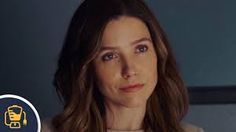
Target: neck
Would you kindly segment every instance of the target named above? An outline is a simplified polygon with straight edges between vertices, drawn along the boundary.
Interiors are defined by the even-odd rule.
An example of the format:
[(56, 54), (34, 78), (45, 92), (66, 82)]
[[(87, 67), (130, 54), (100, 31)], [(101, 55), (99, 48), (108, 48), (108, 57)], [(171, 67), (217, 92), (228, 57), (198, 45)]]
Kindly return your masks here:
[(143, 129), (142, 127), (143, 121), (145, 114), (146, 108), (146, 104), (141, 105), (143, 106), (134, 107), (130, 108), (123, 106), (106, 105), (106, 121), (108, 129), (119, 130), (124, 130), (128, 131), (133, 130), (138, 130)]

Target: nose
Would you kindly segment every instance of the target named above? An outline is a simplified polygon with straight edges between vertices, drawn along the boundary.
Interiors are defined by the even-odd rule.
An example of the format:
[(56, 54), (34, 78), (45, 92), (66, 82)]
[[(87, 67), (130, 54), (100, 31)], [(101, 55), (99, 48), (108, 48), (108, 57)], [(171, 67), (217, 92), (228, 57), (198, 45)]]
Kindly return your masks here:
[(137, 72), (136, 65), (134, 61), (134, 60), (131, 59), (127, 60), (127, 58), (124, 62), (123, 60), (122, 73), (123, 78), (127, 79), (137, 75)]

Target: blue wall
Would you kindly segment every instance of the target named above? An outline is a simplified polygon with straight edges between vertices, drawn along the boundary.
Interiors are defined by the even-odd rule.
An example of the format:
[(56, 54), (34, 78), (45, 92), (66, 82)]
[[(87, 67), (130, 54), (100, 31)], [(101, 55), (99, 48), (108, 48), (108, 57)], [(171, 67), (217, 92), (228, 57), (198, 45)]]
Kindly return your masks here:
[[(26, 0), (22, 1), (16, 0), (0, 0), (0, 37), (0, 94), (13, 93), (24, 97), (34, 104), (40, 114), (41, 118), (49, 117), (60, 111), (61, 107), (59, 104), (55, 91), (51, 83), (53, 76), (59, 51), (68, 25), (73, 13), (79, 2), (78, 0)], [(185, 81), (188, 86), (236, 85), (236, 78), (233, 76), (236, 75), (236, 62), (234, 58), (236, 54), (236, 36), (236, 18), (234, 14), (235, 10), (236, 1), (232, 0), (177, 0), (147, 0), (149, 4), (159, 19), (167, 34), (172, 46)], [(236, 105), (195, 105), (190, 107), (190, 111), (185, 120), (203, 127), (210, 132), (232, 132), (236, 131), (234, 123), (236, 122)]]
[[(236, 18), (235, 14), (236, 10), (236, 1), (234, 0), (184, 0), (148, 0), (148, 2), (159, 19), (162, 25), (166, 31), (176, 56), (184, 79), (188, 86), (215, 86), (236, 85), (236, 58), (235, 60), (236, 52)], [(208, 132), (236, 132), (236, 104), (220, 104), (218, 105), (192, 105), (190, 108), (189, 113), (185, 120), (202, 127)]]
[(170, 41), (175, 52), (184, 78), (188, 86), (198, 86), (231, 85), (236, 85), (236, 61), (235, 57), (236, 53), (236, 14), (235, 16), (236, 8), (236, 0), (148, 0), (149, 3), (160, 20), (160, 21), (167, 33)]

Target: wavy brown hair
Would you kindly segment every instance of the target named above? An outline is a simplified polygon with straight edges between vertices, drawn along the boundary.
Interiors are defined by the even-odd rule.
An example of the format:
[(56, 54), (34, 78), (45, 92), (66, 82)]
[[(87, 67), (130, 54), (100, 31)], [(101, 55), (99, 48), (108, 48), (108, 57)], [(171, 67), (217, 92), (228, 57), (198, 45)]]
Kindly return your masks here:
[(62, 112), (53, 118), (53, 125), (57, 132), (73, 132), (77, 131), (82, 132), (106, 132), (105, 110), (103, 97), (99, 91), (96, 83), (96, 79), (94, 69), (91, 63), (96, 56), (101, 46), (101, 39), (105, 28), (108, 22), (121, 16), (129, 16), (138, 18), (145, 23), (149, 30), (157, 56), (158, 62), (158, 82), (154, 91), (148, 100), (146, 112), (143, 123), (143, 127), (146, 132), (154, 131), (155, 132), (183, 132), (180, 122), (187, 112), (188, 108), (188, 100), (187, 91), (177, 69), (175, 60), (173, 56), (164, 32), (154, 15), (150, 10), (143, 0), (85, 0), (77, 9), (72, 19), (59, 57), (58, 66), (55, 74), (54, 83), (59, 96), (63, 103), (64, 107)]

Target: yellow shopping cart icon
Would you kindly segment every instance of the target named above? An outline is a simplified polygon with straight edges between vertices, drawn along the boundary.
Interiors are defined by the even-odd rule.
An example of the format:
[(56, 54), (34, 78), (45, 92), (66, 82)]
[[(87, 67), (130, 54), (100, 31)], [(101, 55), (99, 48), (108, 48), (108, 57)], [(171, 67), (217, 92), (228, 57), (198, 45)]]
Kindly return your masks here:
[[(7, 109), (7, 110), (4, 115), (4, 123), (6, 126), (10, 126), (8, 127), (12, 129), (17, 129), (21, 128), (21, 123), (23, 123), (23, 125), (27, 125), (26, 113), (25, 112), (21, 106), (15, 105), (11, 105), (13, 106), (9, 106)], [(22, 119), (22, 115), (23, 117), (23, 122)]]

